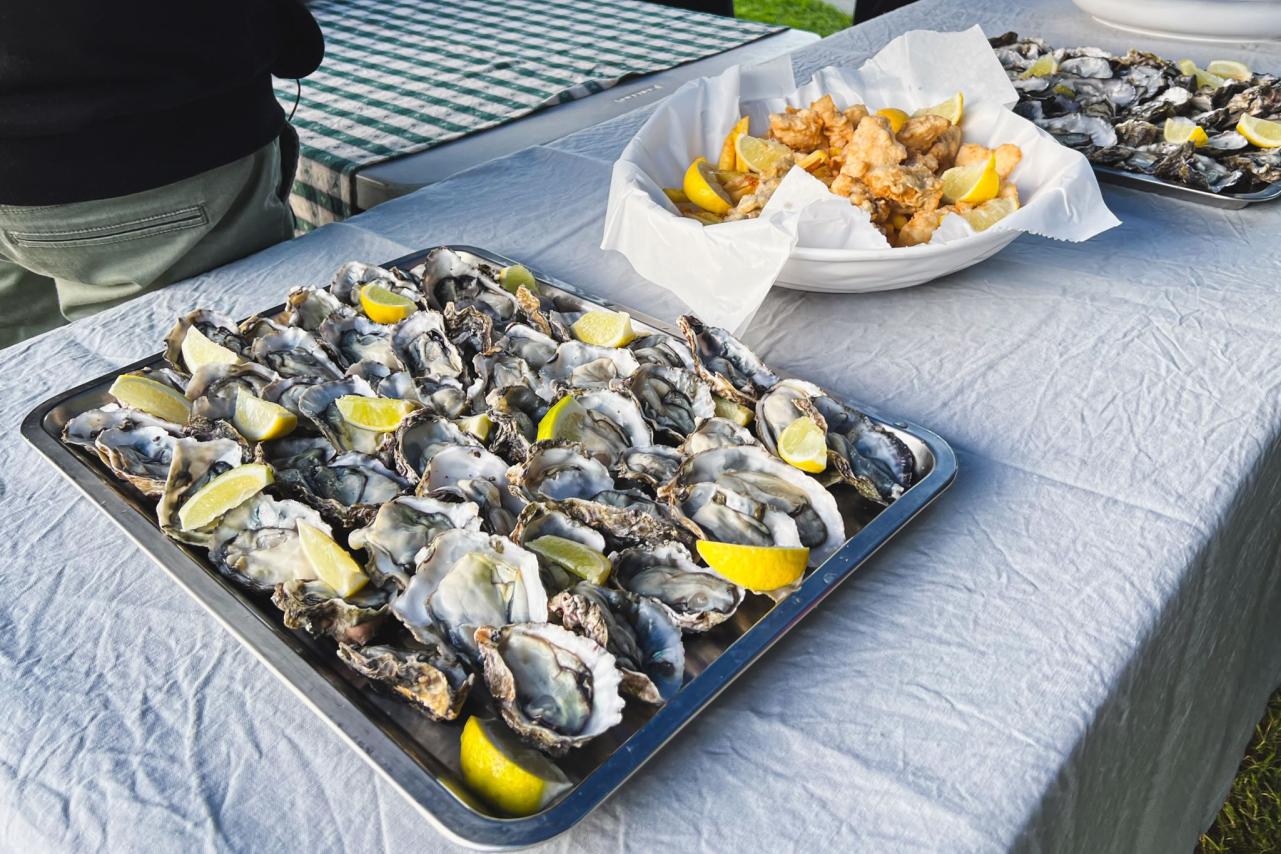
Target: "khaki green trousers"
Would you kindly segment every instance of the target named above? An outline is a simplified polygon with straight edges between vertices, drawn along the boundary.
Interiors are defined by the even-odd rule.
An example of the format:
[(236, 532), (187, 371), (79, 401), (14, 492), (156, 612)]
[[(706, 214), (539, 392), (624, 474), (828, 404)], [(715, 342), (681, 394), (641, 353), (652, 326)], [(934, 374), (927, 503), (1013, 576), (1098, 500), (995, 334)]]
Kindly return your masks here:
[(247, 157), (170, 185), (117, 198), (48, 206), (0, 206), (0, 348), (120, 303), (138, 295), (190, 277), (290, 238), (294, 228), (287, 198), (297, 160), (297, 137), (288, 127), (282, 137)]

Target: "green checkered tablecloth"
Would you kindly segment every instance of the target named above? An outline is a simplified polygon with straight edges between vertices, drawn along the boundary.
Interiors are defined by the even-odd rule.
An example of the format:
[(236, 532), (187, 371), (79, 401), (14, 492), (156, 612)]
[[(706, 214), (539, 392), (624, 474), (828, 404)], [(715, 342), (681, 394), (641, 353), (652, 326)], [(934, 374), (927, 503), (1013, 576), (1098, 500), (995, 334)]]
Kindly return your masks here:
[[(541, 107), (599, 92), (627, 76), (659, 71), (729, 50), (780, 30), (776, 27), (670, 8), (636, 0), (505, 0), (496, 3), (476, 0), (316, 0), (308, 5), (326, 35), (326, 57), (320, 69), (301, 83), (301, 95), (293, 121), (303, 145), (292, 201), (302, 231), (352, 214), (355, 172), (368, 165), (417, 152), (521, 117)], [(288, 112), (297, 93), (293, 81), (277, 80), (275, 93)]]

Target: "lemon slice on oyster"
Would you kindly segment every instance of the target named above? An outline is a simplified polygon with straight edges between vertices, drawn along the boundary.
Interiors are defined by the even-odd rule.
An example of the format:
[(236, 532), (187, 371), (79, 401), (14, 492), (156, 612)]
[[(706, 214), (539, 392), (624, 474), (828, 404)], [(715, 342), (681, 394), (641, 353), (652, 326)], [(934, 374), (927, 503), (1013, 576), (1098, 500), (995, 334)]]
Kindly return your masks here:
[(1260, 119), (1245, 113), (1241, 118), (1235, 129), (1251, 143), (1262, 148), (1276, 148), (1281, 147), (1281, 122)]
[(396, 398), (369, 397), (357, 394), (339, 396), (336, 402), (336, 406), (342, 418), (348, 423), (356, 427), (373, 432), (386, 433), (396, 430), (403, 419), (418, 407), (414, 402)]
[(348, 552), (321, 529), (299, 520), (297, 528), (303, 553), (319, 579), (330, 587), (342, 598), (349, 597), (364, 587), (369, 579)]
[(1058, 62), (1052, 53), (1047, 53), (1039, 58), (1018, 76), (1022, 79), (1026, 79), (1036, 77), (1043, 77), (1051, 75), (1057, 72), (1059, 68)]
[(257, 462), (234, 467), (213, 478), (193, 494), (178, 510), (177, 517), (180, 529), (186, 531), (198, 530), (205, 527), (255, 495), (275, 480), (271, 467)]
[(400, 322), (414, 313), (417, 307), (413, 301), (403, 295), (395, 293), (383, 286), (375, 283), (365, 284), (360, 290), (359, 295), (362, 310), (370, 320), (382, 324), (392, 324)]
[(612, 569), (612, 564), (604, 554), (576, 541), (554, 535), (544, 535), (524, 543), (525, 548), (579, 577), (599, 586), (605, 583)]
[(567, 394), (554, 404), (539, 421), (535, 441), (543, 441), (551, 439), (564, 439), (575, 441), (581, 438), (584, 422), (587, 417), (586, 409), (571, 395)]
[(173, 423), (184, 424), (191, 415), (191, 403), (179, 390), (139, 374), (125, 374), (118, 376), (107, 392), (121, 404)]
[(242, 392), (236, 398), (233, 426), (247, 439), (252, 442), (260, 442), (280, 438), (293, 432), (297, 426), (297, 416), (279, 404), (264, 400), (254, 395)]
[(493, 425), (492, 419), (486, 412), (462, 418), (456, 422), (459, 429), (474, 436), (482, 442), (487, 440)]
[(799, 581), (808, 563), (810, 549), (803, 547), (754, 546), (703, 540), (699, 540), (696, 545), (699, 554), (711, 569), (734, 584), (758, 592), (774, 591)]
[(540, 294), (540, 289), (535, 278), (529, 269), (519, 264), (514, 264), (502, 269), (499, 274), (499, 284), (505, 290), (515, 295), (522, 286), (535, 295)]
[(180, 349), (183, 362), (188, 370), (193, 373), (201, 367), (213, 364), (237, 364), (243, 360), (238, 354), (226, 347), (211, 340), (194, 325), (187, 329), (181, 344)]
[(593, 310), (585, 313), (572, 324), (571, 331), (578, 340), (590, 345), (615, 348), (622, 347), (634, 340), (636, 336), (631, 324), (630, 317), (626, 312), (617, 312), (601, 310)]
[(1172, 117), (1166, 119), (1163, 129), (1164, 142), (1181, 145), (1190, 141), (1197, 147), (1205, 145), (1208, 140), (1206, 132), (1191, 119), (1184, 117)]
[(825, 470), (827, 465), (827, 445), (825, 432), (812, 417), (803, 416), (793, 421), (780, 434), (777, 445), (779, 456), (788, 463), (807, 473), (819, 473)]
[(728, 420), (741, 427), (745, 427), (754, 419), (754, 411), (749, 407), (728, 399), (713, 395), (715, 416)]
[(1249, 81), (1253, 75), (1251, 69), (1243, 63), (1235, 60), (1213, 60), (1206, 67), (1206, 71), (1222, 78), (1240, 81)]

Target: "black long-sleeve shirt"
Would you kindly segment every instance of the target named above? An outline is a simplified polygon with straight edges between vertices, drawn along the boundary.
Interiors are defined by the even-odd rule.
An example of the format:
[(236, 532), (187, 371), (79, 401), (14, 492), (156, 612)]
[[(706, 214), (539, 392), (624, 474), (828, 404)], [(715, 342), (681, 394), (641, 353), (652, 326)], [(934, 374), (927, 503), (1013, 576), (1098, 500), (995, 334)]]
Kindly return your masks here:
[(272, 94), (271, 75), (306, 76), (319, 65), (324, 45), (314, 20), (298, 0), (23, 0), (0, 3), (0, 205), (43, 205), (114, 197), (159, 187), (236, 160), (270, 142), (283, 128), (284, 113)]

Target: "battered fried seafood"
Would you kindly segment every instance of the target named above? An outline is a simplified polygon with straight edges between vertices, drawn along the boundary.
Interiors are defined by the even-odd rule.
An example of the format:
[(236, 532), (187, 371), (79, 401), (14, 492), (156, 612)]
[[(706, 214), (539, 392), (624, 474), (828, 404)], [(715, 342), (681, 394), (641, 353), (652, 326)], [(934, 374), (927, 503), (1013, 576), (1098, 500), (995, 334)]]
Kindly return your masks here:
[[(769, 116), (768, 138), (760, 139), (748, 135), (748, 118), (740, 118), (724, 141), (719, 161), (723, 167), (708, 174), (720, 184), (715, 187), (665, 191), (683, 215), (708, 225), (758, 217), (789, 170), (799, 166), (865, 213), (894, 247), (928, 243), (946, 213), (958, 213), (980, 231), (1019, 207), (1017, 187), (1007, 181), (1023, 155), (1017, 146), (1005, 143), (992, 150), (974, 143), (964, 144), (961, 122), (963, 98), (959, 94), (941, 104), (920, 110), (910, 117), (894, 108), (873, 113), (862, 103), (841, 110), (829, 94), (802, 108), (791, 107)], [(726, 211), (700, 206), (696, 197), (721, 199), (721, 189), (735, 203)], [(733, 159), (734, 170), (723, 168)]]

